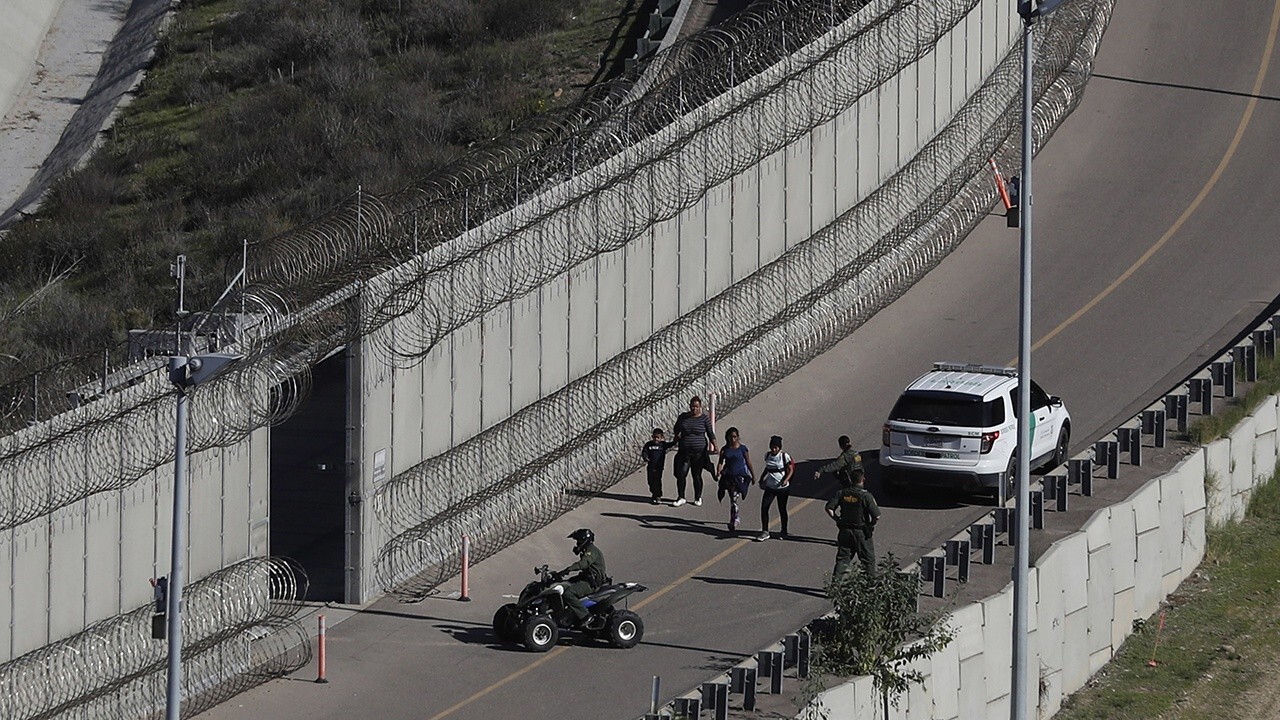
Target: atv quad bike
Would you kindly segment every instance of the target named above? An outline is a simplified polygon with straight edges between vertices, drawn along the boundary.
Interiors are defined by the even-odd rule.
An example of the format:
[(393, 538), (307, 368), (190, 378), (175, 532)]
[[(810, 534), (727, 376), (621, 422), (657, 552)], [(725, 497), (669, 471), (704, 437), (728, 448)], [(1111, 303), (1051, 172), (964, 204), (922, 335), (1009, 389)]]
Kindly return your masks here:
[(605, 640), (619, 648), (631, 648), (641, 641), (644, 628), (639, 616), (624, 607), (618, 607), (618, 603), (634, 593), (646, 590), (645, 586), (632, 582), (614, 584), (611, 579), (606, 579), (606, 584), (581, 600), (588, 611), (588, 617), (581, 626), (577, 626), (575, 617), (564, 601), (563, 595), (565, 583), (546, 564), (533, 570), (540, 578), (528, 584), (521, 593), (517, 602), (503, 605), (495, 613), (492, 624), (498, 638), (505, 641), (519, 641), (532, 652), (544, 652), (556, 645), (563, 630), (575, 629), (589, 636)]

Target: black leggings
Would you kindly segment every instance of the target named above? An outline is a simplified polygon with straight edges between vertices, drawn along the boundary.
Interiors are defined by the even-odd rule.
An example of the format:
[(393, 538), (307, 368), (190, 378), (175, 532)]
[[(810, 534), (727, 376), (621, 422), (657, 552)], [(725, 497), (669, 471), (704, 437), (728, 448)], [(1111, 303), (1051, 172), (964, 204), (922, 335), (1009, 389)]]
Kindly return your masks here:
[(681, 450), (677, 452), (674, 467), (678, 498), (684, 498), (686, 490), (686, 478), (690, 470), (692, 470), (694, 495), (695, 499), (701, 499), (704, 488), (702, 474), (704, 469), (714, 475), (714, 469), (710, 461), (707, 451), (703, 450)]
[(764, 488), (761, 503), (761, 531), (767, 531), (769, 524), (769, 510), (772, 503), (776, 497), (781, 522), (780, 529), (783, 535), (788, 534), (788, 518), (787, 505), (789, 498), (789, 489), (775, 490)]

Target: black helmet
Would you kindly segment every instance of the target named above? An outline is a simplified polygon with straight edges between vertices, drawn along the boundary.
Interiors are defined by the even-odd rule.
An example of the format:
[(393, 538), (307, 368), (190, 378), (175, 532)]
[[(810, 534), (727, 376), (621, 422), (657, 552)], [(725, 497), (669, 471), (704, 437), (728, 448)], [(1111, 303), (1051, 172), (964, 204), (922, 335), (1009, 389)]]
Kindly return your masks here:
[(584, 548), (594, 543), (595, 536), (592, 530), (585, 528), (581, 528), (568, 535), (567, 538), (576, 540), (574, 550), (575, 554), (581, 554)]

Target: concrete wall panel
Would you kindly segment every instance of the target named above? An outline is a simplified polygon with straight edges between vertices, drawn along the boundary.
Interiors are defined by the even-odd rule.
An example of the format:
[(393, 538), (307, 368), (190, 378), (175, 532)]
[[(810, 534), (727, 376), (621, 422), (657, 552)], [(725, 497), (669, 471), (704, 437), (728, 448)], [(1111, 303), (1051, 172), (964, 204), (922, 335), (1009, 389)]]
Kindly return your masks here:
[(785, 165), (785, 178), (784, 205), (786, 214), (785, 223), (785, 247), (790, 248), (809, 238), (815, 230), (812, 218), (812, 149), (809, 135), (805, 135), (784, 149)]
[(1088, 537), (1082, 532), (1077, 532), (1058, 540), (1056, 544), (1064, 556), (1061, 564), (1063, 596), (1063, 614), (1073, 613), (1088, 605), (1089, 558)]
[(1253, 463), (1253, 470), (1255, 477), (1255, 484), (1266, 481), (1275, 473), (1277, 465), (1277, 434), (1275, 430), (1257, 435), (1254, 442)]
[(1090, 668), (1089, 613), (1083, 608), (1063, 616), (1062, 689), (1067, 694), (1083, 686), (1091, 674)]
[(616, 252), (601, 257), (599, 265), (599, 295), (597, 307), (598, 353), (601, 362), (614, 358), (625, 349), (626, 294), (625, 287), (627, 279), (624, 253)]
[(1221, 525), (1231, 517), (1231, 504), (1230, 500), (1231, 488), (1231, 454), (1230, 439), (1222, 438), (1204, 446), (1206, 482), (1208, 488), (1207, 501), (1209, 521), (1214, 525)]
[(872, 92), (860, 97), (855, 106), (858, 128), (857, 140), (858, 144), (857, 166), (858, 180), (858, 197), (864, 198), (881, 184), (881, 154), (879, 144), (880, 132), (879, 128), (881, 109), (879, 92)]
[(987, 675), (987, 667), (982, 655), (961, 659), (959, 665), (960, 682), (958, 695), (960, 707), (966, 710), (966, 714), (961, 717), (968, 717), (968, 709), (983, 708), (987, 705), (986, 693)]
[(932, 718), (952, 718), (960, 716), (960, 708), (958, 692), (960, 685), (960, 659), (958, 651), (954, 642), (930, 657), (931, 679), (928, 688), (931, 692), (932, 703), (925, 717)]
[[(1137, 535), (1137, 552), (1135, 584), (1135, 618), (1144, 618), (1155, 612), (1163, 595), (1161, 594), (1162, 582), (1163, 553), (1161, 533), (1156, 529)], [(1170, 548), (1171, 553), (1178, 548)]]
[(679, 217), (679, 313), (683, 316), (703, 304), (710, 297), (707, 285), (707, 263), (710, 250), (707, 235), (706, 197), (701, 200)]
[(1253, 462), (1254, 458), (1254, 443), (1256, 439), (1255, 422), (1254, 417), (1245, 417), (1230, 434), (1231, 459), (1230, 466), (1232, 490), (1234, 494), (1249, 496), (1254, 486), (1255, 474)]
[(1114, 611), (1112, 623), (1112, 647), (1118, 649), (1132, 631), (1132, 621), (1138, 616), (1135, 611), (1135, 590), (1131, 587), (1117, 591), (1114, 596)]
[(895, 79), (897, 98), (897, 114), (899, 126), (899, 135), (898, 140), (900, 161), (915, 155), (931, 135), (929, 128), (921, 126), (919, 100), (921, 74), (918, 63), (906, 67)]
[[(1063, 585), (1068, 573), (1072, 572), (1070, 557), (1062, 551), (1062, 546), (1056, 543), (1036, 563), (1038, 582), (1038, 594), (1033, 595), (1035, 610), (1030, 614), (1036, 618), (1036, 644), (1034, 653), (1039, 656), (1041, 672), (1053, 672), (1062, 669), (1064, 601)], [(1081, 573), (1087, 572), (1087, 564), (1081, 562), (1076, 569)]]
[(1088, 624), (1088, 652), (1091, 657), (1098, 652), (1106, 651), (1109, 657), (1113, 645), (1112, 624), (1115, 588), (1114, 565), (1110, 545), (1089, 552), (1089, 581), (1087, 587), (1089, 604), (1087, 608)]
[[(125, 583), (147, 583), (147, 577), (125, 577), (121, 570), (122, 537), (125, 531), (121, 524), (119, 492), (94, 496), (87, 501), (85, 563), (86, 585), (89, 590), (85, 596), (84, 614), (86, 618), (105, 618), (128, 610), (121, 605), (121, 585)], [(7, 585), (0, 575), (0, 595), (5, 596), (0, 602), (7, 601)], [(247, 508), (241, 511), (241, 517), (247, 516)], [(0, 562), (6, 559), (0, 550)], [(0, 573), (8, 573), (7, 564)], [(0, 651), (0, 657), (6, 656)]]
[[(421, 365), (423, 372), (423, 435), (422, 448), (424, 457), (431, 457), (443, 453), (451, 447), (452, 431), (452, 395), (450, 343), (446, 340), (432, 348)], [(529, 366), (537, 368), (537, 317), (520, 325), (522, 332), (517, 336), (527, 342), (532, 336), (533, 344), (521, 347), (528, 353), (522, 356), (530, 359)], [(538, 380), (536, 372), (531, 376), (522, 376), (522, 383), (517, 386), (523, 390), (525, 399), (536, 397)]]
[(1182, 484), (1177, 477), (1164, 476), (1159, 479), (1159, 486), (1161, 495), (1160, 506), (1160, 536), (1162, 545), (1161, 560), (1162, 558), (1161, 572), (1166, 575), (1170, 573), (1180, 573), (1183, 559), (1181, 549), (1184, 532), (1184, 512), (1185, 502), (1182, 497)]
[(1136, 559), (1136, 533), (1132, 503), (1126, 500), (1112, 507), (1111, 518), (1112, 532), (1112, 556), (1114, 567), (1115, 589), (1118, 591), (1133, 587), (1135, 581), (1134, 566)]
[(393, 423), (392, 465), (389, 469), (393, 474), (402, 472), (419, 463), (426, 457), (424, 443), (424, 427), (427, 403), (424, 390), (425, 378), (428, 368), (426, 363), (420, 362), (410, 367), (394, 370), (395, 380), (393, 402), (395, 417)]
[(1135, 523), (1135, 531), (1140, 534), (1156, 529), (1160, 522), (1160, 483), (1158, 478), (1149, 481), (1131, 496), (1130, 501), (1133, 508)]
[[(567, 279), (563, 276), (540, 289), (541, 299), (541, 372), (542, 396), (549, 395), (565, 386), (568, 378), (569, 326), (569, 296), (567, 290)], [(460, 358), (454, 354), (453, 374), (458, 378)], [(465, 438), (455, 435), (455, 444)]]
[(1254, 419), (1255, 433), (1259, 435), (1276, 431), (1279, 418), (1276, 400), (1278, 396), (1270, 396), (1261, 402), (1250, 414)]
[[(472, 437), (481, 430), (482, 354), (482, 340), (479, 323), (472, 323), (454, 335), (452, 352), (454, 360), (453, 408), (454, 438), (456, 443)], [(365, 445), (370, 448), (387, 447), (389, 436), (368, 435), (368, 423), (366, 419), (366, 432)]]
[(653, 331), (653, 304), (654, 300), (653, 261), (653, 235), (647, 231), (639, 238), (626, 246), (623, 251), (626, 282), (623, 289), (625, 298), (624, 346), (633, 348), (649, 337)]
[(811, 199), (810, 216), (812, 227), (814, 232), (830, 224), (837, 217), (836, 204), (836, 180), (838, 172), (836, 150), (836, 130), (834, 120), (814, 130), (812, 134), (811, 157)]
[(762, 265), (772, 261), (781, 256), (786, 247), (787, 232), (785, 223), (786, 219), (785, 191), (786, 187), (786, 150), (784, 149), (765, 159), (760, 166), (759, 220), (760, 254), (760, 261)]
[(26, 580), (14, 583), (13, 600), (12, 630), (14, 638), (12, 654), (19, 656), (44, 645), (57, 638), (50, 637), (48, 611), (50, 595), (49, 589), (50, 559), (49, 552), (50, 522), (48, 516), (25, 524), (15, 529), (16, 556), (14, 578)]
[[(511, 404), (514, 409), (525, 409), (539, 400), (541, 387), (540, 368), (542, 355), (540, 326), (543, 321), (539, 305), (541, 298), (538, 292), (512, 302), (511, 362)], [(440, 423), (434, 416), (439, 400), (430, 390), (426, 395), (426, 415), (422, 423), (424, 427), (424, 458), (438, 455), (448, 449), (448, 444), (440, 445)], [(442, 347), (435, 346), (425, 362), (425, 382), (427, 388), (448, 387), (448, 356), (443, 355)], [(448, 437), (448, 425), (444, 425), (445, 437)], [(442, 399), (448, 406), (448, 395)], [(444, 384), (438, 384), (443, 375)]]
[(971, 603), (955, 610), (951, 615), (951, 626), (955, 633), (955, 637), (952, 643), (960, 659), (967, 659), (983, 654), (985, 647), (985, 642), (983, 606), (979, 603)]
[[(835, 204), (832, 210), (833, 218), (852, 207), (859, 198), (857, 159), (859, 155), (857, 109), (856, 105), (839, 114), (831, 123), (834, 135), (833, 142), (833, 196)], [(821, 188), (820, 182), (815, 178), (815, 188)]]
[(81, 502), (58, 510), (48, 517), (48, 531), (50, 539), (49, 564), (46, 575), (50, 596), (54, 601), (50, 603), (48, 621), (50, 640), (61, 639), (73, 634), (83, 627), (86, 589), (85, 577), (86, 569), (85, 504)]
[[(1011, 680), (1009, 669), (1012, 661), (1012, 649), (1009, 643), (994, 642), (988, 644), (982, 656), (987, 680), (985, 686), (986, 700), (989, 704), (1007, 696), (1010, 692)], [(984, 631), (986, 638), (1011, 637), (1012, 629), (1012, 586), (1010, 585), (999, 592), (981, 601), (984, 611)]]
[(680, 253), (680, 237), (676, 221), (670, 220), (654, 225), (653, 230), (654, 256), (653, 289), (653, 314), (655, 330), (669, 324), (679, 317), (679, 282), (681, 262)]
[(760, 266), (760, 183), (758, 167), (754, 167), (732, 179), (732, 225), (733, 239), (732, 268), (733, 282), (737, 282), (756, 271)]
[(597, 267), (599, 262), (599, 258), (568, 270), (569, 327), (569, 359), (568, 382), (572, 381), (587, 374), (598, 365), (597, 348), (597, 314), (596, 307), (598, 295)]
[(512, 387), (513, 359), (512, 355), (513, 333), (512, 304), (506, 303), (482, 318), (482, 365), (481, 369), (482, 385), (482, 429), (486, 429), (509, 417), (513, 412)]
[(731, 180), (711, 189), (706, 195), (706, 225), (708, 252), (706, 260), (706, 281), (708, 297), (713, 297), (728, 288), (734, 281), (734, 253), (737, 249), (733, 229), (733, 184)]
[(1109, 545), (1112, 537), (1111, 533), (1112, 525), (1111, 521), (1112, 507), (1098, 509), (1081, 529), (1086, 535), (1088, 547), (1091, 552)]

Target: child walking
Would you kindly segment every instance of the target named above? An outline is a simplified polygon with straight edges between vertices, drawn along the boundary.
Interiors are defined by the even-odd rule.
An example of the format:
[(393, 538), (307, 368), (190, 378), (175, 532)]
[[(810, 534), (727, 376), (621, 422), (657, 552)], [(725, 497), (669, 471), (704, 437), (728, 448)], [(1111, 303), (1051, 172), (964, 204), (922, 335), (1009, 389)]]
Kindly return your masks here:
[(717, 466), (718, 488), (718, 497), (721, 501), (727, 493), (730, 498), (730, 519), (728, 526), (730, 532), (736, 531), (740, 521), (740, 510), (739, 501), (745, 497), (754, 477), (754, 471), (751, 464), (748, 447), (740, 443), (738, 428), (734, 427), (728, 430), (725, 437), (726, 445), (721, 449), (720, 458)]
[(652, 431), (652, 439), (644, 445), (641, 451), (641, 458), (646, 461), (648, 485), (651, 495), (651, 504), (656, 505), (660, 503), (663, 491), (662, 484), (662, 476), (664, 469), (666, 451), (676, 443), (665, 441), (665, 434), (662, 428), (655, 427)]

